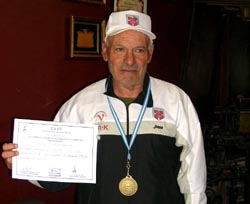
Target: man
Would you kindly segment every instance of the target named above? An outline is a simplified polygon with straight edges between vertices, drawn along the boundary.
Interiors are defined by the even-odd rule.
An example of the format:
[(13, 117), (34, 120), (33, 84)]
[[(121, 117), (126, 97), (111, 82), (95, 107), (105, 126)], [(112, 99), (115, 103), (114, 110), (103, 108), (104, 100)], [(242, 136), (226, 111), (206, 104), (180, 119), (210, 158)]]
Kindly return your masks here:
[[(151, 31), (151, 20), (149, 16), (135, 11), (123, 11), (110, 14), (106, 29), (106, 36), (102, 46), (103, 59), (108, 62), (110, 76), (87, 87), (75, 95), (62, 106), (55, 117), (55, 121), (79, 123), (88, 123), (97, 124), (99, 128), (99, 135), (97, 155), (97, 184), (78, 184), (77, 204), (178, 204), (206, 204), (205, 190), (206, 186), (206, 169), (202, 134), (199, 121), (195, 110), (189, 98), (184, 92), (174, 85), (154, 78), (147, 74), (147, 66), (151, 60), (153, 52), (153, 41), (156, 37)], [(2, 156), (7, 166), (11, 169), (11, 158), (19, 153), (12, 150), (18, 146), (11, 144), (4, 144)], [(52, 191), (63, 190), (71, 184), (38, 181), (33, 183)]]

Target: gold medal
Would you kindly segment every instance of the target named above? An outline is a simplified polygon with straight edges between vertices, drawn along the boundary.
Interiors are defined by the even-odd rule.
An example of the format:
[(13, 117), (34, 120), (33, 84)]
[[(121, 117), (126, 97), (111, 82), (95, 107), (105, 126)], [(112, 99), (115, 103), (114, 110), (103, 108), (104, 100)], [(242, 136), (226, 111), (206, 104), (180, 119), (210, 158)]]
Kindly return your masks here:
[(138, 187), (137, 183), (130, 175), (128, 176), (127, 176), (120, 181), (119, 185), (119, 189), (122, 194), (126, 196), (130, 196), (134, 195), (137, 191)]

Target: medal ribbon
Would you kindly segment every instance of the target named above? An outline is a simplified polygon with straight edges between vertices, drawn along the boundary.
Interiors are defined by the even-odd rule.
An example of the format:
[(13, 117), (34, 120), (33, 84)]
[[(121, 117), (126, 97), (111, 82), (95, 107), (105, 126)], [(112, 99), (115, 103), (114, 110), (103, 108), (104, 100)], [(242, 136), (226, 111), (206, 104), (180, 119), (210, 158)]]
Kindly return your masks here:
[(137, 135), (138, 130), (142, 121), (142, 119), (144, 115), (149, 99), (150, 91), (150, 80), (149, 82), (145, 99), (144, 100), (143, 105), (141, 109), (140, 113), (136, 122), (135, 128), (134, 128), (131, 139), (129, 145), (125, 134), (125, 133), (120, 121), (114, 108), (111, 102), (109, 97), (107, 97), (109, 105), (111, 111), (118, 128), (124, 142), (128, 150), (128, 156), (127, 158), (129, 162), (131, 160), (131, 156), (130, 151), (133, 144)]

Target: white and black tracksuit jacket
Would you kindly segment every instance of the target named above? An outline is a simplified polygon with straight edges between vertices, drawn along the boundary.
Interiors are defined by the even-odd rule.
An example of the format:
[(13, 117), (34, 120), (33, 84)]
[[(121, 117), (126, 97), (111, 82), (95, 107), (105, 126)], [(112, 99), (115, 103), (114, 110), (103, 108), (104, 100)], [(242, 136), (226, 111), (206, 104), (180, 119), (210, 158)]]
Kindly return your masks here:
[[(205, 192), (206, 184), (206, 168), (203, 141), (200, 125), (196, 112), (188, 96), (180, 89), (174, 85), (152, 77), (146, 76), (144, 84), (144, 90), (133, 103), (127, 106), (118, 98), (114, 95), (112, 84), (105, 79), (97, 82), (85, 88), (74, 96), (63, 105), (55, 117), (55, 121), (79, 123), (86, 123), (97, 124), (99, 128), (99, 136), (97, 154), (97, 184), (78, 184), (76, 203), (79, 204), (184, 204), (206, 204), (206, 198)], [(127, 151), (114, 120), (107, 101), (107, 95), (110, 97), (111, 101), (126, 134), (129, 140), (132, 133), (144, 100), (149, 79), (151, 83), (151, 93), (149, 102), (136, 138), (131, 150), (131, 166), (130, 173), (138, 184), (138, 192), (129, 198), (121, 194), (118, 187), (119, 181), (126, 176), (126, 171)], [(40, 185), (52, 191), (63, 190), (71, 184), (62, 183), (44, 182), (39, 181)], [(107, 89), (104, 88), (108, 82)]]

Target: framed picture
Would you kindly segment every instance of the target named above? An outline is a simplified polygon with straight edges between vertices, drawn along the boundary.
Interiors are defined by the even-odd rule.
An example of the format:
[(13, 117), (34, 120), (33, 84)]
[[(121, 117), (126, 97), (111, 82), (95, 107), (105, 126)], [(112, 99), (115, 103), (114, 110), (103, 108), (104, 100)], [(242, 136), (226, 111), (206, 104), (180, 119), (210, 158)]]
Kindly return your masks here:
[(74, 0), (72, 1), (80, 2), (84, 2), (96, 4), (106, 4), (106, 0)]
[(105, 27), (105, 20), (88, 19), (88, 18), (81, 17), (71, 16), (70, 23), (70, 44), (71, 42), (70, 49), (70, 56), (71, 58), (78, 57), (100, 57), (101, 55), (101, 45), (104, 37)]
[(135, 10), (146, 14), (147, 12), (147, 0), (114, 0), (114, 11), (132, 10)]

